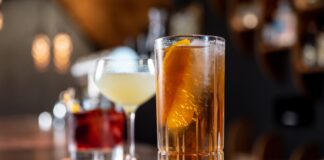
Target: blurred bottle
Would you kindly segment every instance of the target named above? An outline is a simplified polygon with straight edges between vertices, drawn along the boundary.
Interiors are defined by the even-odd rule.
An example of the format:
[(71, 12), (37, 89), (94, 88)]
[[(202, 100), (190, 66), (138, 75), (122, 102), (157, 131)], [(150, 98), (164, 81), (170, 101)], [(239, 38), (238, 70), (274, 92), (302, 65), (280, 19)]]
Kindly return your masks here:
[(275, 20), (274, 22), (276, 30), (278, 34), (278, 38), (276, 42), (278, 45), (285, 46), (291, 46), (295, 43), (296, 37), (296, 16), (294, 12), (290, 3), (286, 0), (283, 0), (279, 1), (279, 6), (277, 11), (275, 15)]
[(203, 16), (203, 7), (200, 3), (189, 1), (188, 1), (182, 5), (185, 5), (179, 9), (172, 11), (174, 12), (170, 15), (169, 24), (169, 34), (172, 35), (194, 34), (198, 34), (202, 32), (202, 25), (201, 27)]
[(296, 39), (296, 30), (297, 22), (295, 13), (292, 8), (291, 4), (286, 0), (280, 0), (279, 3), (278, 8), (275, 12), (274, 17), (274, 21), (268, 24), (266, 24), (263, 30), (263, 38), (266, 44), (272, 46), (283, 47), (287, 47), (291, 46), (295, 43)]
[(149, 23), (148, 34), (146, 38), (145, 47), (148, 51), (150, 53), (154, 52), (153, 51), (155, 38), (156, 39), (165, 35), (166, 29), (167, 12), (165, 10), (157, 8), (151, 8), (148, 13), (149, 21)]
[(153, 53), (154, 43), (155, 39), (156, 39), (165, 35), (166, 30), (166, 26), (167, 14), (166, 10), (159, 8), (157, 8), (153, 7), (149, 9), (148, 14), (149, 25), (148, 26), (147, 31), (144, 31), (137, 36), (135, 42), (135, 47), (133, 47), (142, 59), (143, 58), (149, 58), (153, 56), (152, 53)]
[(302, 50), (303, 58), (303, 62), (306, 67), (312, 67), (316, 65), (317, 56), (316, 43), (316, 31), (317, 33), (316, 25), (314, 21), (313, 21), (308, 24), (306, 34), (306, 40)]

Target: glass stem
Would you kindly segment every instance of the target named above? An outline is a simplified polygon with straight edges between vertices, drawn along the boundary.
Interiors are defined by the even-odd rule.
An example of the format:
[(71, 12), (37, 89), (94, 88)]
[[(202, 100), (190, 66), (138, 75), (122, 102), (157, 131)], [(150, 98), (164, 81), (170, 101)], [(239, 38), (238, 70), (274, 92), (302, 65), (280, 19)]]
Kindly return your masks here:
[(129, 147), (128, 152), (129, 156), (134, 157), (135, 157), (135, 135), (134, 137), (135, 129), (134, 131), (135, 127), (135, 112), (129, 112), (131, 113), (127, 113), (127, 128), (128, 136), (127, 140), (128, 146)]

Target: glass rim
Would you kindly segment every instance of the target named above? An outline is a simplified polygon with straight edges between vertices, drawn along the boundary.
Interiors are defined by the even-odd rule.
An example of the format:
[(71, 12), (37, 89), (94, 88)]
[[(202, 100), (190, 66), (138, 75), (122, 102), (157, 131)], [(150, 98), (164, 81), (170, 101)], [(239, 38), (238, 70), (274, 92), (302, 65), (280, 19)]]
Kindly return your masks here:
[(190, 38), (205, 38), (207, 37), (208, 39), (217, 40), (221, 41), (225, 43), (225, 38), (219, 36), (211, 35), (194, 34), (187, 34), (189, 35), (183, 34), (179, 34), (181, 35), (173, 35), (161, 37), (155, 40), (155, 43), (160, 43), (164, 41), (165, 40), (171, 39), (174, 38), (187, 38), (185, 37)]

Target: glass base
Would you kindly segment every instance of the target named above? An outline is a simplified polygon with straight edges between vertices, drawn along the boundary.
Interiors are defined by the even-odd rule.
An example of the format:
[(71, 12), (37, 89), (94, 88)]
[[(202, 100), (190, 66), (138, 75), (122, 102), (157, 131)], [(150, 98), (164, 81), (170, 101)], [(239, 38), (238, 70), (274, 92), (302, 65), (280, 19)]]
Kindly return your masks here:
[(138, 160), (138, 157), (137, 156), (125, 155), (125, 160)]
[(70, 153), (70, 156), (71, 160), (108, 160), (112, 159), (109, 157), (111, 157), (111, 153), (107, 153), (98, 151), (83, 151), (81, 152), (80, 151), (76, 152)]
[(158, 160), (224, 160), (224, 155), (223, 151), (220, 151), (218, 152), (206, 154), (188, 154), (172, 153), (165, 153), (159, 152), (158, 155)]
[(104, 150), (96, 150), (78, 151), (70, 151), (70, 159), (73, 160), (122, 160), (123, 158), (123, 148), (122, 146), (118, 146), (111, 150), (110, 151)]

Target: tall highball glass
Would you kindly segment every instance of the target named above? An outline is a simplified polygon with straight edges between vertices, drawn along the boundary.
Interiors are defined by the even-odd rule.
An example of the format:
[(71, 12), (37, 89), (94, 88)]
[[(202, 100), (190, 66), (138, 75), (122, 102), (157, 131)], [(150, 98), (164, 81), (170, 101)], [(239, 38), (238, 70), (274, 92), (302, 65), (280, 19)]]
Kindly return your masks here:
[(223, 160), (224, 132), (224, 95), (225, 63), (225, 41), (222, 37), (201, 35), (186, 35), (184, 36), (172, 36), (159, 38), (155, 42), (155, 51), (157, 82), (157, 126), (158, 148), (159, 151), (158, 158), (168, 160), (174, 159), (181, 160), (195, 159), (206, 160)]

